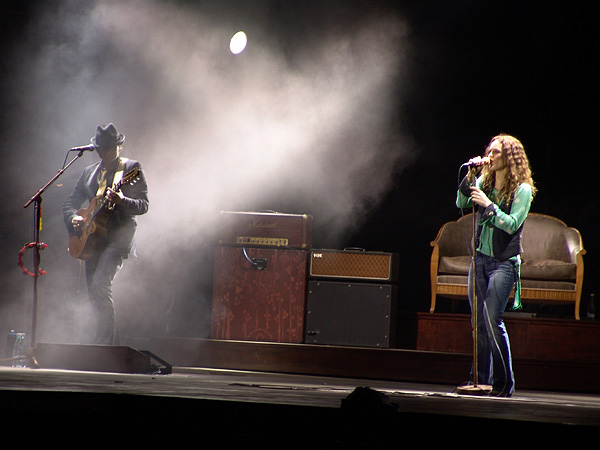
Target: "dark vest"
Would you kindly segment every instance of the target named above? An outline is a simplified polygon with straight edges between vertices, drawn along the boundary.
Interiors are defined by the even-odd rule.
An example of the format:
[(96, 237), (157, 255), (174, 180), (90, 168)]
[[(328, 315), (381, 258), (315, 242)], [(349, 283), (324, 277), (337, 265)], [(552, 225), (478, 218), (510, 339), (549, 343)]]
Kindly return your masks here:
[[(498, 260), (503, 261), (522, 253), (523, 252), (521, 241), (524, 223), (515, 234), (510, 234), (496, 227), (493, 233), (493, 246), (494, 258)], [(475, 217), (477, 225), (476, 229), (475, 248), (478, 248), (482, 227), (479, 223), (483, 217), (491, 211), (491, 208), (484, 208), (474, 203), (476, 217)], [(465, 196), (470, 196), (469, 184), (466, 176), (462, 181), (459, 188)], [(508, 203), (503, 202), (499, 207), (504, 213), (509, 214), (513, 199)], [(490, 195), (487, 191), (485, 195)]]
[[(512, 234), (512, 235), (496, 227), (494, 228), (493, 237), (493, 246), (494, 258), (500, 261), (503, 261), (522, 253), (523, 252), (521, 241), (524, 223), (523, 223), (516, 233)], [(482, 229), (482, 225), (479, 225), (480, 220), (486, 212), (486, 208), (476, 205), (477, 235), (476, 241), (478, 244)], [(504, 202), (499, 207), (504, 213), (509, 214), (512, 203), (512, 199), (508, 204)]]

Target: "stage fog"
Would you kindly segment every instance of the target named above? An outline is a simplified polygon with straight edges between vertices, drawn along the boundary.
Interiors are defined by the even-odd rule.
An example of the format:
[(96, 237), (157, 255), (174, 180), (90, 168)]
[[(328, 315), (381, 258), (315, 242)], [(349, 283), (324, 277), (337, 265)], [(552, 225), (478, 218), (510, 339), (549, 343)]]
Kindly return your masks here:
[[(398, 126), (405, 83), (405, 37), (410, 32), (401, 17), (378, 12), (354, 14), (339, 1), (328, 8), (299, 4), (297, 11), (279, 10), (266, 1), (234, 2), (62, 1), (39, 5), (12, 50), (8, 91), (13, 105), (2, 153), (6, 168), (3, 181), (2, 326), (25, 329), (30, 327), (33, 280), (16, 265), (19, 251), (33, 236), (34, 210), (22, 206), (77, 154), (67, 149), (88, 144), (98, 124), (114, 123), (125, 136), (124, 156), (141, 161), (149, 182), (150, 211), (138, 221), (138, 258), (127, 261), (115, 284), (116, 313), (123, 332), (130, 335), (167, 334), (205, 337), (209, 335), (213, 248), (217, 237), (220, 210), (256, 211), (265, 210), (314, 215), (314, 246), (339, 249), (347, 236), (356, 230), (389, 190), (391, 182), (414, 157), (413, 142)], [(79, 341), (86, 333), (87, 304), (83, 267), (67, 253), (67, 236), (60, 209), (83, 168), (98, 157), (88, 151), (43, 192), (42, 265), (47, 274), (38, 279), (37, 341)], [(236, 31), (245, 30), (249, 45), (237, 56), (229, 51), (229, 40)], [(31, 271), (31, 251), (24, 251), (23, 265)]]

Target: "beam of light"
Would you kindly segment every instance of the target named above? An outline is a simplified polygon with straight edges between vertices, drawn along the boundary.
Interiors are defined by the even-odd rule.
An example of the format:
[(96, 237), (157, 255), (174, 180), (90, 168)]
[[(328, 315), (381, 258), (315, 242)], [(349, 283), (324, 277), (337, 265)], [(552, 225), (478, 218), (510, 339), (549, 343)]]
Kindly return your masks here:
[(235, 55), (239, 54), (245, 50), (248, 41), (246, 33), (243, 31), (239, 31), (234, 34), (230, 41), (230, 49), (231, 53)]
[[(27, 155), (39, 176), (19, 197), (19, 208), (33, 191), (52, 176), (63, 162), (65, 149), (88, 142), (98, 124), (112, 122), (128, 137), (124, 155), (141, 161), (149, 180), (150, 212), (138, 220), (138, 260), (128, 262), (114, 289), (123, 320), (159, 322), (166, 302), (183, 302), (194, 312), (198, 307), (198, 286), (211, 285), (210, 253), (207, 257), (204, 248), (217, 241), (219, 210), (275, 210), (283, 212), (312, 214), (321, 233), (314, 235), (318, 246), (336, 248), (347, 232), (356, 230), (387, 192), (400, 165), (411, 161), (412, 151), (402, 130), (390, 130), (390, 119), (396, 112), (402, 89), (404, 23), (396, 18), (366, 18), (348, 31), (310, 33), (304, 48), (295, 34), (292, 44), (266, 35), (267, 25), (245, 30), (252, 36), (252, 58), (242, 58), (233, 63), (223, 44), (231, 38), (231, 26), (223, 23), (224, 13), (217, 18), (161, 2), (134, 0), (116, 2), (99, 0), (85, 7), (69, 1), (60, 2), (62, 8), (46, 8), (17, 48), (25, 59), (15, 60), (14, 89), (19, 119), (12, 138), (21, 146), (33, 149)], [(50, 243), (43, 262), (51, 261), (51, 252), (65, 256), (66, 231), (59, 208), (85, 165), (94, 161), (82, 161), (61, 179), (64, 189), (54, 188), (45, 195), (44, 241)], [(65, 263), (46, 277), (47, 302), (64, 302), (66, 286), (76, 285), (78, 269), (67, 254)], [(13, 185), (18, 190), (29, 178), (14, 174)], [(49, 316), (41, 315), (49, 331), (65, 327), (49, 325)], [(140, 318), (140, 304), (148, 314)]]

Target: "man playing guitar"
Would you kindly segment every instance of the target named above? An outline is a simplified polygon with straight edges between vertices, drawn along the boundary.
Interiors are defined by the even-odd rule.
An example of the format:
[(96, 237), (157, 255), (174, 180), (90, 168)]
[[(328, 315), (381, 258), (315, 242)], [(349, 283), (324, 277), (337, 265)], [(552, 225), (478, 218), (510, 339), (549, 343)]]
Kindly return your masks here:
[[(105, 126), (99, 125), (91, 142), (100, 157), (100, 161), (85, 168), (71, 194), (63, 205), (63, 215), (69, 234), (69, 251), (72, 256), (85, 261), (86, 276), (88, 293), (96, 323), (92, 331), (91, 343), (109, 345), (119, 344), (115, 326), (115, 310), (112, 295), (112, 284), (124, 261), (129, 255), (135, 256), (135, 233), (137, 226), (137, 216), (148, 212), (148, 190), (145, 177), (140, 162), (121, 157), (125, 136), (119, 133), (111, 122)], [(89, 205), (87, 209), (79, 209), (86, 201)]]

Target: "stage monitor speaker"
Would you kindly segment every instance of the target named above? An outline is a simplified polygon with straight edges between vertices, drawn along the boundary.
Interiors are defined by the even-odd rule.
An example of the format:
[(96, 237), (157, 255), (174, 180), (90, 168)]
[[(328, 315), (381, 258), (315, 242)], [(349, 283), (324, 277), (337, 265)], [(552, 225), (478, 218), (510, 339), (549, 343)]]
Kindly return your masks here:
[(351, 283), (313, 280), (308, 283), (307, 294), (305, 344), (325, 344), (332, 345), (387, 348), (393, 347), (395, 338), (396, 312), (396, 286), (391, 284)]
[(37, 343), (34, 354), (39, 368), (87, 371), (127, 373), (159, 373), (155, 365), (151, 362), (152, 358), (150, 352), (142, 352), (126, 346), (84, 345), (76, 344), (42, 343)]
[(368, 252), (360, 250), (348, 249), (344, 250), (312, 249), (310, 256), (310, 269), (309, 273), (312, 278), (345, 279), (351, 279), (359, 281), (392, 282), (397, 282), (398, 271), (397, 255), (392, 253), (376, 252)]
[(211, 334), (212, 339), (300, 343), (303, 339), (305, 307), (308, 251), (291, 249), (251, 248), (232, 246), (220, 246), (215, 249)]

